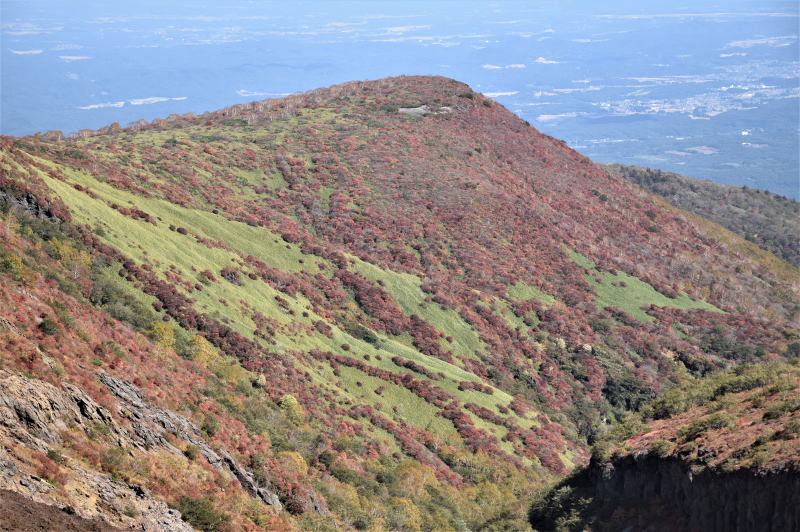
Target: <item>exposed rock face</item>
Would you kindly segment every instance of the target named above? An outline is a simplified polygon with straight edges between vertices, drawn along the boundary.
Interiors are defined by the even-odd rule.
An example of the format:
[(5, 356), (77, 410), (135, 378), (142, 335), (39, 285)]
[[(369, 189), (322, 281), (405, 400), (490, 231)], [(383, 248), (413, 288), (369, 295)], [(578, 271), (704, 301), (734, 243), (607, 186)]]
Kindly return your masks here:
[[(609, 517), (627, 514), (627, 519), (622, 522), (612, 520), (612, 528), (630, 526), (652, 530), (688, 530), (729, 532), (793, 530), (800, 530), (800, 472), (786, 470), (767, 473), (754, 473), (748, 470), (739, 470), (727, 473), (707, 470), (693, 474), (686, 464), (676, 459), (662, 459), (646, 454), (627, 456), (613, 463), (593, 466), (589, 473), (593, 488), (595, 500)], [(598, 529), (603, 529), (603, 519), (598, 519)]]
[(426, 105), (420, 105), (422, 106), (411, 108), (399, 108), (398, 111), (401, 114), (405, 114), (419, 116), (421, 116), (451, 114), (454, 110), (450, 107), (444, 106), (434, 109)]
[[(51, 530), (112, 530), (107, 521), (115, 521), (114, 526), (147, 532), (190, 532), (193, 528), (183, 521), (179, 512), (170, 508), (163, 501), (153, 498), (143, 487), (114, 480), (107, 475), (88, 470), (71, 461), (66, 464), (70, 471), (69, 483), (62, 490), (68, 494), (69, 505), (66, 513), (58, 509), (63, 505), (63, 496), (54, 486), (30, 471), (11, 451), (17, 444), (45, 453), (63, 442), (59, 432), (71, 426), (87, 431), (98, 425), (103, 425), (108, 434), (122, 447), (130, 447), (137, 440), (104, 409), (76, 386), (65, 383), (61, 389), (39, 380), (0, 370), (0, 490), (8, 490), (20, 495), (7, 494), (2, 498), (10, 519), (24, 519), (25, 509), (18, 504), (21, 499), (28, 505), (40, 505)], [(86, 528), (70, 528), (75, 524)]]
[(113, 435), (123, 439), (126, 431), (116, 423), (109, 412), (97, 404), (76, 386), (66, 383), (61, 390), (47, 383), (5, 371), (0, 370), (0, 436), (7, 435), (27, 445), (43, 452), (48, 451), (48, 444), (61, 444), (60, 430), (65, 430), (71, 424), (87, 429), (93, 423), (100, 423), (107, 426)]
[[(190, 532), (194, 529), (182, 520), (180, 512), (170, 508), (163, 501), (153, 498), (144, 488), (111, 479), (108, 475), (100, 474), (72, 464), (69, 483), (62, 489), (68, 494), (67, 505), (55, 487), (44, 480), (23, 470), (8, 454), (0, 458), (0, 506), (8, 515), (8, 519), (21, 519), (27, 508), (38, 508), (37, 515), (49, 515), (50, 528), (28, 528), (33, 530), (110, 530), (125, 529), (146, 532)], [(74, 515), (76, 522), (85, 524), (83, 528), (71, 528), (67, 526), (73, 521), (67, 515)], [(4, 519), (0, 518), (0, 530), (29, 530), (18, 526), (8, 529), (2, 527)], [(7, 492), (16, 493), (13, 498)]]
[(16, 194), (0, 190), (0, 203), (7, 203), (14, 207), (22, 210), (39, 219), (47, 219), (59, 222), (63, 220), (54, 214), (50, 204), (46, 202), (44, 204), (32, 193), (26, 193)]
[(138, 388), (129, 382), (99, 373), (98, 378), (119, 400), (119, 413), (132, 421), (134, 432), (138, 440), (137, 444), (143, 448), (162, 446), (181, 456), (182, 452), (170, 444), (163, 435), (168, 432), (198, 447), (201, 454), (214, 468), (227, 470), (251, 496), (260, 498), (265, 504), (281, 507), (281, 503), (275, 493), (258, 486), (252, 474), (244, 469), (226, 451), (216, 452), (203, 439), (197, 426), (185, 417), (168, 410), (150, 407)]
[(645, 452), (628, 454), (609, 463), (592, 463), (552, 489), (530, 509), (530, 524), (539, 532), (556, 530), (631, 531), (663, 532), (672, 531), (723, 532), (758, 532), (800, 530), (800, 471), (788, 468), (770, 471), (739, 469), (729, 472), (710, 469), (698, 470), (679, 458), (660, 458)]
[[(151, 407), (139, 389), (129, 382), (99, 373), (98, 378), (118, 400), (118, 413), (132, 422), (129, 429), (124, 426), (105, 408), (98, 404), (77, 386), (67, 383), (58, 388), (48, 383), (0, 369), (0, 488), (16, 492), (28, 499), (54, 507), (54, 518), (59, 517), (58, 508), (63, 502), (54, 486), (32, 472), (13, 453), (14, 446), (18, 444), (45, 454), (63, 442), (60, 432), (71, 427), (88, 432), (102, 425), (106, 434), (122, 448), (144, 452), (155, 447), (161, 447), (179, 456), (184, 454), (166, 439), (165, 434), (169, 433), (197, 447), (204, 458), (216, 469), (225, 471), (238, 480), (246, 491), (266, 504), (280, 508), (281, 504), (275, 493), (258, 485), (250, 472), (243, 468), (225, 451), (217, 452), (204, 440), (197, 426), (185, 417), (169, 410)], [(65, 466), (70, 469), (69, 483), (65, 488), (73, 512), (86, 519), (101, 519), (126, 528), (149, 532), (166, 531), (188, 532), (193, 529), (181, 519), (180, 513), (153, 497), (142, 487), (115, 480), (107, 475), (88, 470), (69, 460)]]

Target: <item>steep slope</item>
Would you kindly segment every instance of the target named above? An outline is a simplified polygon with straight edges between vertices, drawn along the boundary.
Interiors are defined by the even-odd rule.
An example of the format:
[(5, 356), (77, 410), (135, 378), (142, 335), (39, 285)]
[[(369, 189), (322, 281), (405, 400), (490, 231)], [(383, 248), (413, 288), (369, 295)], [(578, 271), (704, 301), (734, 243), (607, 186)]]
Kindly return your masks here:
[(650, 168), (611, 164), (605, 166), (610, 171), (666, 199), (670, 204), (713, 221), (782, 258), (795, 266), (800, 266), (800, 204), (794, 200), (765, 191), (743, 187), (736, 187), (683, 176)]
[(92, 522), (74, 515), (71, 508), (57, 509), (45, 504), (33, 503), (28, 499), (12, 491), (0, 491), (0, 530), (7, 531), (40, 530), (57, 530), (65, 532), (110, 532), (118, 529), (112, 528), (100, 522)]
[(536, 530), (618, 530), (630, 527), (652, 530), (796, 530), (800, 524), (800, 371), (795, 361), (794, 365), (776, 364), (745, 366), (707, 378), (689, 382), (647, 405), (636, 415), (604, 437), (596, 447), (592, 463), (572, 475), (544, 495), (531, 509), (531, 522)]
[[(104, 472), (131, 479), (188, 516), (226, 517), (238, 526), (397, 528), (521, 527), (535, 487), (587, 461), (588, 443), (604, 426), (689, 374), (797, 354), (798, 270), (715, 225), (663, 205), (456, 81), (430, 76), (353, 83), (209, 113), (81, 133), (76, 139), (4, 138), (0, 166), (3, 298), (2, 368), (65, 389), (73, 384), (108, 412), (108, 434), (125, 428), (126, 438), (98, 437), (96, 453), (128, 449), (133, 459)], [(61, 437), (37, 443), (40, 454), (54, 450), (103, 468)], [(125, 524), (123, 511), (91, 506), (85, 514)], [(135, 464), (154, 454), (162, 456), (158, 473), (138, 471)], [(74, 421), (72, 438), (82, 441), (98, 431)], [(24, 419), (9, 418), (25, 448)]]
[[(34, 218), (18, 211), (7, 211), (7, 204), (0, 221), (0, 374), (0, 488), (17, 492), (45, 506), (68, 507), (80, 517), (103, 520), (116, 528), (142, 527), (146, 530), (191, 530), (168, 504), (190, 510), (212, 496), (219, 512), (236, 528), (255, 523), (268, 527), (291, 529), (291, 520), (277, 515), (270, 507), (281, 508), (277, 497), (246, 483), (245, 467), (258, 475), (263, 488), (276, 489), (269, 481), (270, 470), (283, 480), (293, 478), (272, 455), (257, 467), (248, 460), (269, 449), (269, 440), (231, 415), (228, 401), (251, 406), (263, 423), (287, 436), (296, 431), (280, 408), (260, 399), (258, 393), (217, 378), (209, 369), (178, 357), (165, 337), (151, 334), (158, 344), (91, 305), (102, 300), (104, 309), (121, 318), (123, 313), (138, 324), (147, 321), (150, 314), (146, 302), (126, 294), (107, 266), (78, 244), (69, 224)], [(208, 343), (195, 336), (189, 343), (198, 352), (211, 352)], [(58, 529), (59, 512), (51, 511), (54, 529)]]

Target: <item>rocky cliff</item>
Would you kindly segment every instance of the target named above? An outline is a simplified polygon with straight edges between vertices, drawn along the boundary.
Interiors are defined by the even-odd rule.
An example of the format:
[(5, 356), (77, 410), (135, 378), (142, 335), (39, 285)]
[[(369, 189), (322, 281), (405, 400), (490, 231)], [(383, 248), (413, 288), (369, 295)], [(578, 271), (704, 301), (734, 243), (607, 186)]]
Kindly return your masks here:
[[(784, 470), (772, 472), (755, 472), (747, 470), (724, 472), (707, 470), (696, 472), (677, 459), (663, 459), (647, 454), (628, 456), (618, 461), (591, 467), (589, 473), (594, 489), (594, 497), (611, 529), (632, 527), (653, 530), (744, 531), (800, 530), (800, 474), (794, 470)], [(597, 529), (607, 529), (601, 525)]]
[(800, 472), (789, 469), (769, 472), (746, 470), (726, 472), (715, 470), (695, 470), (677, 459), (664, 459), (648, 454), (639, 454), (602, 464), (595, 463), (553, 491), (547, 503), (534, 508), (531, 513), (531, 523), (536, 530), (589, 530), (604, 531), (620, 530), (729, 532), (740, 531), (787, 531), (800, 529)]
[[(52, 507), (65, 507), (67, 511), (52, 511), (51, 521), (56, 524), (62, 516), (64, 527), (70, 523), (71, 516), (99, 520), (97, 526), (104, 530), (102, 523), (146, 531), (170, 531), (193, 530), (181, 518), (181, 514), (153, 496), (139, 485), (88, 469), (78, 461), (62, 455), (58, 448), (65, 443), (62, 431), (79, 430), (91, 436), (101, 434), (114, 440), (118, 453), (146, 458), (148, 453), (162, 450), (173, 454), (178, 459), (185, 459), (184, 453), (169, 441), (189, 443), (216, 470), (224, 471), (239, 482), (246, 491), (266, 504), (281, 507), (277, 495), (257, 485), (251, 473), (242, 468), (226, 451), (214, 451), (202, 437), (198, 428), (186, 418), (169, 410), (151, 407), (138, 388), (129, 382), (100, 373), (96, 376), (117, 400), (116, 416), (91, 398), (77, 386), (66, 383), (60, 388), (39, 380), (0, 369), (0, 488)], [(113, 452), (101, 458), (101, 462), (115, 459)], [(7, 495), (9, 505), (14, 506), (14, 496)], [(130, 424), (127, 428), (119, 419), (129, 420)]]
[(796, 364), (788, 365), (779, 364), (748, 367), (689, 382), (644, 406), (638, 415), (630, 417), (624, 424), (609, 430), (596, 445), (590, 465), (578, 471), (549, 491), (532, 506), (530, 523), (539, 531), (556, 530), (740, 531), (779, 531), (800, 529), (800, 463), (797, 458), (800, 417), (797, 382), (800, 372)]

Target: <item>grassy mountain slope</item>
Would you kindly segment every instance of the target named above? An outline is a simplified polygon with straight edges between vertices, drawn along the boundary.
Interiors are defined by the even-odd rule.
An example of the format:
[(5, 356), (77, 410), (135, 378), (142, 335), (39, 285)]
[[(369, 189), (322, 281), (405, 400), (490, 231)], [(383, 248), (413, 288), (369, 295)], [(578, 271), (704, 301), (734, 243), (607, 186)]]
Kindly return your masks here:
[(782, 258), (795, 266), (800, 266), (800, 204), (793, 200), (762, 190), (724, 185), (649, 168), (612, 164), (606, 166), (609, 170), (655, 194), (662, 196), (673, 205), (713, 221)]
[[(71, 140), (3, 139), (0, 196), (4, 203), (2, 267), (5, 321), (26, 339), (23, 349), (13, 332), (1, 333), (3, 367), (58, 386), (72, 381), (112, 413), (113, 422), (138, 434), (123, 397), (112, 397), (96, 372), (130, 380), (151, 403), (181, 415), (198, 427), (172, 436), (184, 456), (157, 475), (138, 472), (128, 462), (104, 472), (139, 483), (188, 515), (225, 516), (238, 526), (276, 526), (423, 529), (524, 527), (527, 503), (536, 487), (585, 462), (604, 419), (615, 420), (690, 374), (794, 355), (798, 348), (796, 269), (715, 225), (658, 202), (456, 81), (430, 77), (405, 77), (342, 85), (285, 98), (106, 130)], [(224, 449), (239, 466), (220, 466), (189, 447)], [(242, 469), (280, 502), (268, 505), (239, 473)], [(210, 473), (179, 484), (185, 459)], [(43, 444), (98, 466), (56, 439)], [(19, 294), (34, 294), (37, 311), (23, 310)], [(114, 438), (100, 438), (97, 452), (113, 452)], [(123, 523), (132, 518), (119, 511), (103, 515)], [(161, 450), (130, 450), (134, 460)]]

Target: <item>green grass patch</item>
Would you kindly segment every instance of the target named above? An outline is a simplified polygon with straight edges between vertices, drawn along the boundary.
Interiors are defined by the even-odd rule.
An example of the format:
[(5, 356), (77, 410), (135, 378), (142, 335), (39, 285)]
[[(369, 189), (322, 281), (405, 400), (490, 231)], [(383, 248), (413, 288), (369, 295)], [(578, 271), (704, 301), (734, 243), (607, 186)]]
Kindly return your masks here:
[(588, 271), (584, 278), (594, 290), (597, 296), (596, 301), (598, 308), (616, 307), (630, 314), (637, 320), (649, 322), (655, 320), (643, 310), (651, 305), (681, 309), (702, 309), (717, 312), (723, 312), (713, 305), (701, 300), (695, 300), (682, 293), (678, 298), (671, 298), (659, 292), (647, 283), (635, 277), (620, 271), (614, 274), (607, 272), (599, 272), (595, 267), (595, 263), (581, 254), (567, 248), (567, 251), (574, 262)]
[[(340, 366), (340, 377), (334, 376), (331, 370), (329, 378), (343, 382), (341, 387), (348, 396), (357, 403), (368, 404), (390, 419), (397, 417), (404, 419), (412, 425), (429, 431), (445, 439), (455, 431), (452, 422), (438, 415), (439, 409), (404, 388), (375, 377), (370, 376), (355, 368)], [(376, 394), (375, 390), (383, 385), (384, 389), (381, 395)], [(359, 381), (363, 386), (358, 386)]]
[(526, 301), (530, 299), (536, 299), (547, 305), (553, 304), (556, 301), (554, 297), (544, 292), (537, 287), (529, 285), (523, 281), (519, 281), (513, 285), (510, 285), (507, 290), (508, 296), (517, 301)]
[(411, 274), (399, 273), (381, 268), (357, 259), (352, 269), (374, 282), (381, 280), (384, 288), (404, 311), (408, 315), (415, 314), (422, 316), (434, 327), (438, 330), (453, 338), (453, 342), (445, 346), (454, 352), (457, 356), (476, 359), (475, 351), (487, 351), (488, 349), (475, 330), (454, 310), (444, 309), (436, 303), (425, 303), (426, 294), (420, 288), (421, 282), (419, 278)]

